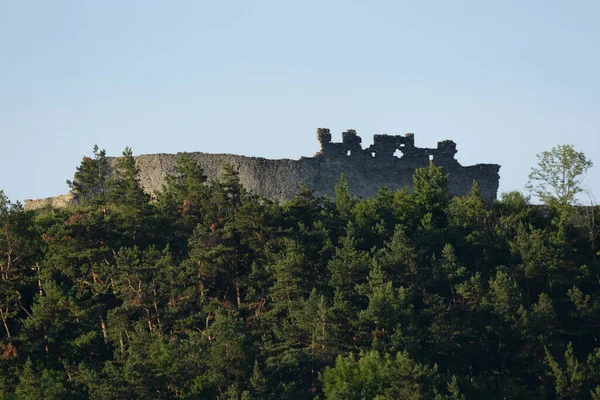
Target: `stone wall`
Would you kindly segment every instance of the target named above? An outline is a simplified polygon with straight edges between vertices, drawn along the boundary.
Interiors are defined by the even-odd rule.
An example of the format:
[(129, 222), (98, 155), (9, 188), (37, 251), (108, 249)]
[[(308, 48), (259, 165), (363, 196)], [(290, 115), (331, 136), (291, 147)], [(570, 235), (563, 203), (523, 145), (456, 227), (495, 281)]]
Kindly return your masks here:
[(39, 209), (47, 207), (56, 208), (64, 208), (68, 206), (74, 202), (75, 198), (73, 194), (70, 193), (68, 194), (40, 199), (24, 199), (24, 209)]
[[(353, 129), (342, 133), (342, 143), (332, 142), (330, 130), (319, 127), (316, 135), (322, 149), (313, 157), (303, 157), (299, 160), (280, 159), (276, 160), (227, 154), (189, 153), (203, 168), (209, 180), (217, 178), (224, 164), (230, 164), (238, 171), (241, 182), (248, 190), (275, 201), (281, 201), (292, 198), (304, 182), (318, 194), (333, 196), (335, 186), (342, 172), (346, 176), (351, 193), (361, 198), (373, 197), (383, 185), (392, 190), (405, 187), (412, 188), (412, 176), (416, 168), (426, 167), (431, 159), (449, 173), (449, 188), (453, 195), (468, 195), (474, 181), (478, 181), (483, 197), (489, 200), (496, 199), (499, 182), (499, 164), (479, 164), (472, 166), (462, 167), (455, 158), (457, 144), (448, 140), (439, 142), (437, 148), (420, 148), (415, 146), (414, 134), (398, 135), (375, 135), (373, 145), (363, 149), (360, 136)], [(159, 191), (166, 175), (173, 173), (176, 160), (179, 154), (155, 154), (135, 156), (140, 172), (140, 183), (149, 194)], [(38, 208), (40, 204), (48, 204), (48, 200), (25, 200), (26, 208)], [(114, 165), (116, 158), (110, 158), (109, 164)], [(398, 150), (403, 154), (400, 158), (395, 155)]]

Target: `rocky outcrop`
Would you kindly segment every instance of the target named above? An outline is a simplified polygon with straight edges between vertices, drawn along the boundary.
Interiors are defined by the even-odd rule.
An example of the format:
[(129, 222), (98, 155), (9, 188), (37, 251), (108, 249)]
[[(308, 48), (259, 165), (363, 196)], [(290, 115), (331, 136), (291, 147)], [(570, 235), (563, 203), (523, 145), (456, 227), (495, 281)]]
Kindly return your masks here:
[[(327, 129), (319, 128), (316, 135), (322, 147), (314, 157), (303, 157), (299, 160), (282, 159), (276, 160), (228, 154), (188, 153), (199, 162), (209, 180), (218, 178), (224, 164), (230, 164), (238, 171), (240, 180), (246, 189), (274, 201), (282, 201), (293, 197), (303, 183), (307, 185), (317, 194), (333, 196), (335, 186), (343, 172), (352, 193), (361, 198), (373, 197), (383, 185), (392, 190), (405, 187), (412, 188), (412, 175), (417, 168), (426, 167), (431, 160), (449, 173), (449, 189), (453, 195), (464, 195), (470, 193), (474, 180), (478, 183), (483, 197), (491, 201), (496, 198), (499, 184), (499, 164), (481, 164), (463, 167), (455, 158), (456, 144), (449, 140), (438, 142), (437, 148), (421, 148), (414, 146), (414, 134), (398, 135), (374, 135), (374, 144), (363, 150), (360, 137), (353, 129), (342, 133), (342, 143), (331, 142), (331, 132)], [(149, 193), (155, 193), (161, 189), (165, 176), (173, 173), (178, 154), (141, 155), (135, 158), (140, 174), (140, 184)], [(38, 208), (51, 202), (53, 206), (60, 206), (64, 203), (64, 196), (59, 196), (63, 199), (25, 200), (26, 209)], [(114, 165), (116, 159), (109, 159), (109, 165)]]

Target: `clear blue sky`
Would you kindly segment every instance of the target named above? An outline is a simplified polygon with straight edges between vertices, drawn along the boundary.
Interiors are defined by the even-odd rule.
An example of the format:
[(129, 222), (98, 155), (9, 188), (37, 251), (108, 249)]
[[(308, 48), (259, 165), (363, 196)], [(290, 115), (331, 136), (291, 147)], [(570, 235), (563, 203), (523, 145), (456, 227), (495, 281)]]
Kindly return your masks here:
[(435, 147), (439, 140), (452, 139), (458, 144), (457, 159), (464, 165), (488, 162), (502, 164), (500, 191), (522, 190), (538, 153), (559, 144), (572, 144), (597, 164), (588, 174), (586, 184), (600, 199), (600, 3), (596, 1), (280, 1), (226, 1), (0, 0), (0, 187), (13, 201), (67, 193), (66, 179), (71, 178), (83, 155), (90, 155), (95, 142), (114, 156), (130, 145), (136, 154), (192, 151), (233, 153), (272, 158), (297, 158), (317, 152), (316, 127), (330, 127), (336, 141), (347, 128), (356, 129), (367, 146), (373, 134), (414, 132), (418, 146)]

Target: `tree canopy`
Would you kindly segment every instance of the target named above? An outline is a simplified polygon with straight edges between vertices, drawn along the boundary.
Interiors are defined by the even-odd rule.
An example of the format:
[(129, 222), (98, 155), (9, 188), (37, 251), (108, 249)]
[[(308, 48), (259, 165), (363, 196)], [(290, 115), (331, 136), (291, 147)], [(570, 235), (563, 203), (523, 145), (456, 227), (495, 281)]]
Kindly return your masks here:
[(561, 206), (573, 205), (576, 200), (576, 195), (584, 190), (582, 182), (588, 169), (593, 166), (592, 161), (586, 158), (583, 152), (576, 151), (572, 145), (559, 145), (537, 155), (538, 165), (532, 168), (529, 176), (528, 189), (539, 198), (542, 202), (550, 205), (555, 204)]
[[(469, 196), (453, 197), (448, 192), (446, 172), (432, 164), (414, 174), (414, 190), (381, 190), (375, 198), (362, 200), (352, 197), (347, 179), (340, 177), (334, 202), (303, 187), (293, 199), (279, 205), (244, 191), (234, 168), (225, 165), (221, 180), (207, 181), (201, 167), (185, 154), (154, 201), (141, 190), (131, 149), (126, 149), (112, 176), (104, 175), (104, 153), (96, 148), (94, 158), (84, 159), (71, 186), (82, 202), (69, 208), (27, 211), (0, 193), (0, 399), (300, 399), (600, 399), (600, 266), (597, 260), (595, 218), (599, 208), (593, 208), (579, 220), (555, 224), (552, 216), (516, 191), (491, 204), (482, 198), (476, 182)], [(580, 167), (559, 163), (569, 179), (556, 181), (558, 192), (543, 192), (568, 205), (580, 186), (579, 178), (591, 163), (572, 152)], [(547, 179), (540, 191), (554, 187), (555, 156), (571, 150), (561, 148), (547, 155), (534, 178)]]

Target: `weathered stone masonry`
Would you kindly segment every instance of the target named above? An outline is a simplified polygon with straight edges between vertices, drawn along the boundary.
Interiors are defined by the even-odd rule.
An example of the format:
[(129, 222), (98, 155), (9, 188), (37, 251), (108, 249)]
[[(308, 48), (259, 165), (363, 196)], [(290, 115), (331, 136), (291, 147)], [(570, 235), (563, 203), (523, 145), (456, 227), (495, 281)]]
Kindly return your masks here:
[[(470, 192), (473, 182), (477, 180), (483, 197), (489, 200), (496, 199), (499, 182), (499, 164), (481, 164), (463, 167), (455, 158), (456, 144), (449, 140), (438, 142), (437, 148), (419, 148), (414, 145), (414, 134), (402, 135), (375, 134), (373, 144), (363, 150), (360, 137), (353, 129), (342, 133), (342, 143), (332, 143), (330, 129), (318, 128), (317, 135), (321, 148), (314, 157), (303, 157), (299, 160), (280, 159), (276, 160), (227, 154), (189, 153), (203, 168), (209, 180), (218, 178), (224, 164), (230, 164), (238, 171), (241, 183), (250, 191), (275, 201), (281, 201), (292, 198), (304, 182), (318, 194), (333, 196), (335, 186), (342, 172), (347, 178), (350, 190), (357, 197), (366, 198), (375, 196), (381, 186), (385, 186), (392, 190), (405, 187), (412, 188), (412, 176), (417, 168), (426, 167), (431, 160), (449, 173), (449, 188), (453, 195), (464, 195)], [(154, 154), (135, 157), (140, 173), (140, 183), (148, 193), (160, 191), (165, 175), (173, 173), (178, 154)], [(63, 205), (69, 202), (69, 196), (39, 200), (25, 200), (26, 208), (37, 208), (47, 204)], [(109, 164), (114, 165), (116, 158), (110, 158)], [(401, 157), (394, 155), (401, 151)]]

